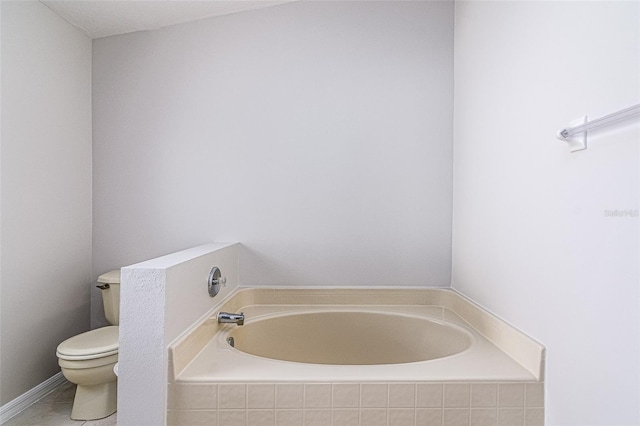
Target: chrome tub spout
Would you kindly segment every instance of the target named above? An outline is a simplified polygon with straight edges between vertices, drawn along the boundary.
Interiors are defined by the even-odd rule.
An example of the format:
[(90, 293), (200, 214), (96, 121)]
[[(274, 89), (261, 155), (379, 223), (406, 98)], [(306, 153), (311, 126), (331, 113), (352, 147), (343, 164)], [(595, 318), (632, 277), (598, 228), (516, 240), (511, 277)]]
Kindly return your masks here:
[(238, 314), (232, 313), (223, 312), (219, 312), (217, 316), (218, 323), (233, 323), (242, 326), (245, 318), (242, 312)]

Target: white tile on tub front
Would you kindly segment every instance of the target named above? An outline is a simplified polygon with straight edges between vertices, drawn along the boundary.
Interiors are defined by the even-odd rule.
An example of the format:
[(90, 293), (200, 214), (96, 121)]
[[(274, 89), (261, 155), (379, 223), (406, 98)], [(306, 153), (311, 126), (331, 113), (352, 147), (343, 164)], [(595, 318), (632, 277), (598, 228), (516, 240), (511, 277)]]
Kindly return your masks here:
[(498, 426), (519, 426), (524, 424), (524, 410), (521, 408), (498, 408)]
[(167, 410), (176, 410), (181, 408), (187, 392), (187, 385), (169, 383), (167, 389)]
[(198, 411), (186, 410), (169, 410), (167, 414), (167, 426), (181, 426), (185, 425), (194, 426), (218, 426), (217, 413), (215, 410), (202, 410)]
[(443, 411), (443, 426), (466, 426), (470, 425), (470, 410), (466, 408), (445, 408)]
[(353, 383), (337, 383), (332, 385), (332, 402), (334, 408), (357, 408), (360, 404), (360, 385)]
[(526, 408), (525, 411), (525, 426), (544, 426), (544, 408)]
[[(220, 425), (227, 426), (231, 425), (236, 426), (248, 426), (246, 420), (247, 414), (246, 410), (218, 410), (218, 424)], [(188, 423), (185, 423), (185, 426), (187, 425), (192, 426)]]
[(497, 426), (497, 408), (472, 408), (470, 411), (470, 424), (474, 426)]
[(416, 394), (417, 394), (416, 401), (416, 407), (432, 408), (443, 407), (443, 383), (417, 383)]
[(332, 414), (330, 409), (318, 409), (320, 410), (312, 409), (304, 410), (304, 426), (326, 426), (331, 425), (331, 414)]
[(416, 411), (416, 426), (442, 426), (443, 414), (443, 410), (440, 408), (417, 408)]
[(333, 411), (332, 426), (359, 426), (359, 409), (334, 409)]
[(235, 409), (246, 408), (246, 392), (247, 386), (243, 384), (220, 384), (218, 387), (218, 409)]
[(361, 426), (387, 426), (387, 409), (362, 409), (360, 415), (361, 413)]
[(388, 426), (400, 426), (415, 425), (415, 408), (390, 408), (388, 411)]
[(247, 410), (247, 426), (275, 426), (275, 410), (271, 409), (272, 410)]
[(303, 410), (276, 410), (276, 426), (303, 426)]
[(524, 407), (524, 383), (502, 383), (498, 385), (498, 407)]
[(366, 408), (387, 407), (388, 399), (388, 385), (383, 383), (374, 383), (370, 384), (361, 384), (361, 406)]
[(305, 384), (304, 397), (304, 408), (330, 408), (332, 399), (332, 384)]
[(531, 408), (537, 408), (544, 407), (544, 383), (527, 383), (525, 386), (525, 406)]
[(217, 385), (213, 384), (169, 384), (167, 404), (169, 409), (193, 410), (210, 409), (217, 409)]
[(475, 383), (471, 385), (471, 407), (481, 408), (484, 407), (497, 407), (497, 384), (487, 383)]
[(258, 409), (275, 408), (275, 384), (247, 384), (247, 407), (250, 409)]
[(276, 408), (303, 408), (304, 392), (304, 385), (300, 384), (276, 384)]
[(446, 383), (444, 386), (444, 407), (449, 408), (465, 408), (470, 406), (470, 385), (468, 384)]
[(415, 383), (391, 383), (389, 386), (389, 408), (404, 408), (415, 407), (415, 403), (416, 387)]

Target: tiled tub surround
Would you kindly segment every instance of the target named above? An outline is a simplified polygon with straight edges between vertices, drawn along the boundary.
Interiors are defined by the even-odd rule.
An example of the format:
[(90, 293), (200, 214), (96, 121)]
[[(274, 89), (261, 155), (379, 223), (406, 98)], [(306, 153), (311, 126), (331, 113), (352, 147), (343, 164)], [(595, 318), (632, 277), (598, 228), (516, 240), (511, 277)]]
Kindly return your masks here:
[(167, 425), (204, 425), (291, 426), (295, 425), (340, 426), (437, 426), (476, 426), (493, 425), (514, 426), (518, 425), (537, 426), (544, 424), (543, 382), (511, 382), (507, 383), (485, 382), (416, 382), (380, 383), (376, 382), (358, 383), (342, 382), (326, 383), (284, 383), (232, 383), (210, 384), (179, 383), (169, 385)]
[[(544, 424), (543, 383), (544, 347), (485, 311), (455, 291), (443, 289), (331, 289), (249, 288), (236, 291), (212, 312), (212, 318), (192, 328), (170, 347), (167, 424), (172, 425), (218, 424), (261, 425), (403, 425), (540, 425)], [(219, 325), (214, 316), (220, 310), (245, 313), (247, 321), (270, 315), (323, 310), (372, 311), (425, 317), (437, 321), (449, 322), (465, 328), (474, 336), (471, 348), (459, 354), (435, 360), (393, 365), (345, 366), (309, 364), (272, 360), (242, 353), (226, 345), (224, 337), (235, 325)]]

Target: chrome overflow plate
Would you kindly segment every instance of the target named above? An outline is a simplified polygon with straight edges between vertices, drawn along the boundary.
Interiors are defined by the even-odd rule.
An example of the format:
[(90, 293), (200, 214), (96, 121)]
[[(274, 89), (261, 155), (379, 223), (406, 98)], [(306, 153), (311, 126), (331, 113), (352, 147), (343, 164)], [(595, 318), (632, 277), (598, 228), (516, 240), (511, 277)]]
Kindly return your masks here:
[(221, 285), (225, 286), (226, 278), (222, 276), (221, 270), (215, 265), (211, 270), (208, 279), (208, 292), (211, 297), (215, 297), (219, 293)]

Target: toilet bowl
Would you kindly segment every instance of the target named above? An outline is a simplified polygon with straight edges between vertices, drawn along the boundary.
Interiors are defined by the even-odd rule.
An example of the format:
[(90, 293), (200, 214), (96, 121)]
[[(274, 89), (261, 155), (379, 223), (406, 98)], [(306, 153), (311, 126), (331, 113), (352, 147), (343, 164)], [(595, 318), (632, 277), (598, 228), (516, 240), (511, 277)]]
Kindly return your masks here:
[(56, 352), (62, 372), (66, 379), (72, 383), (77, 384), (76, 392), (71, 414), (71, 420), (93, 420), (106, 417), (114, 413), (117, 407), (117, 378), (113, 369), (118, 360), (118, 326), (109, 326), (90, 331), (67, 339), (59, 345)]
[[(63, 374), (68, 381), (77, 385), (76, 392), (71, 413), (71, 420), (97, 420), (113, 414), (117, 409), (117, 377), (113, 370), (118, 360), (118, 350), (119, 326), (111, 325), (86, 332), (72, 337), (59, 344), (56, 351), (58, 362)], [(118, 324), (120, 270), (101, 275), (98, 279), (102, 293), (107, 320), (112, 324)]]

